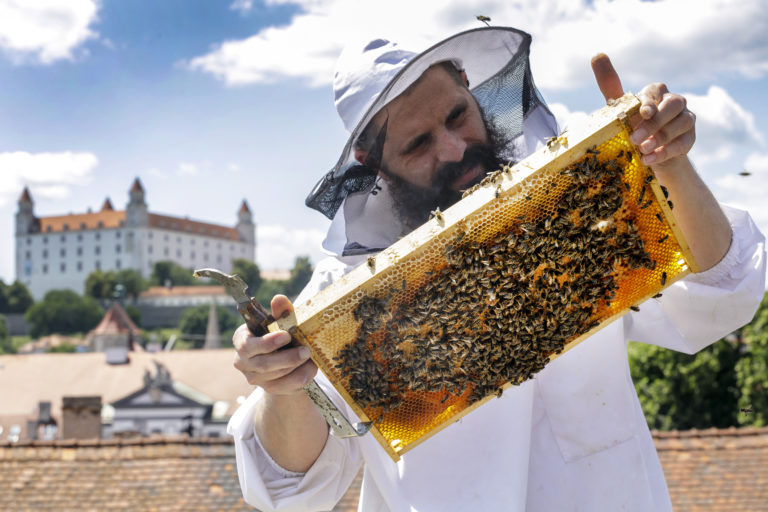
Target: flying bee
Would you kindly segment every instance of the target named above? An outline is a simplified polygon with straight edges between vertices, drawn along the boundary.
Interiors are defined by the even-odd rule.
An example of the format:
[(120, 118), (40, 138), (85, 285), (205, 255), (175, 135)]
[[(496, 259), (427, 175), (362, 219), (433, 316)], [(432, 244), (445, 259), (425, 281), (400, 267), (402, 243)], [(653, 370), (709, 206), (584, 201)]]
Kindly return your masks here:
[(376, 260), (374, 256), (369, 256), (367, 259), (367, 265), (370, 270), (373, 271), (375, 270), (375, 262)]
[(744, 414), (749, 414), (753, 412), (753, 409), (751, 404), (748, 406), (740, 409), (740, 412)]
[(438, 223), (442, 225), (444, 222), (444, 218), (442, 212), (441, 212), (439, 207), (435, 209), (435, 210), (430, 212), (430, 220), (434, 218)]

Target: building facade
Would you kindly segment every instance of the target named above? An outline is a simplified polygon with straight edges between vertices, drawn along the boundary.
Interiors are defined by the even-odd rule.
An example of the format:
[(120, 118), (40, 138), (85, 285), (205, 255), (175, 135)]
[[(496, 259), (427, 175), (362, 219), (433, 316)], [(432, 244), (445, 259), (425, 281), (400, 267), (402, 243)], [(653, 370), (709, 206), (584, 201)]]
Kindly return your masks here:
[(111, 271), (134, 269), (146, 278), (150, 276), (154, 262), (170, 260), (186, 268), (216, 267), (225, 272), (231, 271), (232, 260), (242, 258), (254, 262), (256, 249), (255, 226), (247, 202), (243, 199), (234, 227), (226, 226), (149, 212), (145, 197), (145, 190), (137, 177), (129, 192), (129, 200), (124, 210), (115, 210), (108, 198), (99, 211), (57, 216), (37, 217), (34, 213), (34, 203), (29, 190), (25, 188), (18, 202), (16, 217), (16, 278), (24, 283), (37, 300), (50, 290), (68, 288), (82, 294), (87, 275), (95, 270)]

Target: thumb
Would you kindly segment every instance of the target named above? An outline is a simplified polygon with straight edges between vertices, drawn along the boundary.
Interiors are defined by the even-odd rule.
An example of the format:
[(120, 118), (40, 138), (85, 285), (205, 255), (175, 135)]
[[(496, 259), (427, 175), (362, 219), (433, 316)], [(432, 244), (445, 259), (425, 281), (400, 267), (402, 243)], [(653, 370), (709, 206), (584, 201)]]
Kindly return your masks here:
[(271, 301), (272, 314), (275, 319), (279, 319), (287, 312), (291, 311), (293, 308), (291, 301), (284, 295), (275, 295)]
[(606, 100), (617, 99), (624, 95), (620, 79), (611, 62), (608, 56), (603, 53), (599, 53), (591, 59), (591, 65), (597, 84)]

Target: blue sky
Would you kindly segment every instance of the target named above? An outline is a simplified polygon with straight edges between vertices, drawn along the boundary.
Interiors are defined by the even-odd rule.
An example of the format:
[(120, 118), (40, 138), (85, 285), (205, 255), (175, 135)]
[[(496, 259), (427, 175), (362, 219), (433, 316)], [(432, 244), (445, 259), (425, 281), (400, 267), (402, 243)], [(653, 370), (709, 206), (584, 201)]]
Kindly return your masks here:
[[(765, 139), (768, 129), (765, 94), (768, 89), (768, 5), (764, 0), (723, 1), (555, 0), (500, 3), (474, 0), (432, 2), (325, 0), (178, 0), (148, 1), (84, 0), (24, 2), (0, 0), (0, 269), (0, 279), (13, 280), (13, 217), (22, 187), (30, 186), (38, 216), (97, 209), (108, 195), (118, 209), (124, 207), (133, 177), (142, 178), (151, 211), (234, 225), (240, 201), (247, 198), (258, 226), (257, 262), (265, 269), (290, 267), (296, 255), (308, 254), (316, 261), (327, 222), (323, 216), (304, 207), (303, 200), (315, 181), (334, 163), (347, 136), (333, 108), (330, 84), (336, 57), (347, 39), (385, 35), (417, 49), (460, 30), (477, 27), (476, 14), (490, 15), (493, 24), (514, 26), (533, 34), (532, 66), (537, 83), (561, 121), (598, 109), (603, 100), (592, 81), (588, 58), (599, 50), (610, 54), (628, 90), (638, 91), (649, 81), (665, 81), (674, 92), (685, 93), (698, 119), (694, 163), (720, 200), (749, 209), (764, 231), (768, 231), (768, 150)], [(737, 175), (745, 167), (753, 174), (747, 178)]]

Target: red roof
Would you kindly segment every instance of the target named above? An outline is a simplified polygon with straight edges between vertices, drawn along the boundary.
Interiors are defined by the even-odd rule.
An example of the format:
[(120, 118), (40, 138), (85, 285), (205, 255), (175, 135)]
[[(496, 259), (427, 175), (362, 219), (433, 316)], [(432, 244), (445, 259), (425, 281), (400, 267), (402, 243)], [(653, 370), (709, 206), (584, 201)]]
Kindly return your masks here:
[(113, 211), (114, 209), (110, 199), (107, 197), (104, 202), (101, 209), (103, 211)]
[(198, 286), (175, 286), (171, 287), (159, 286), (151, 286), (146, 291), (142, 291), (139, 296), (141, 298), (164, 297), (187, 296), (205, 296), (212, 295), (216, 296), (223, 295), (227, 295), (225, 287), (217, 285), (202, 285)]
[(72, 214), (59, 216), (39, 217), (41, 232), (58, 232), (74, 230), (89, 230), (107, 228), (118, 228), (123, 227), (125, 220), (125, 211), (103, 210), (95, 213), (91, 212), (82, 214)]
[(144, 192), (144, 189), (139, 178), (137, 176), (134, 181), (130, 190), (130, 192), (134, 192), (138, 191), (140, 192)]
[(29, 191), (28, 187), (25, 186), (22, 193), (21, 198), (20, 196), (19, 202), (33, 202)]
[(236, 229), (215, 224), (207, 223), (188, 219), (149, 213), (148, 216), (148, 226), (154, 228), (158, 228), (191, 233), (230, 240), (238, 241), (239, 237)]
[(251, 213), (251, 211), (246, 200), (244, 199), (242, 203), (240, 208), (239, 213)]
[(104, 334), (125, 334), (140, 335), (141, 331), (134, 323), (122, 307), (117, 301), (113, 301), (101, 321), (87, 336), (89, 338), (95, 335)]

